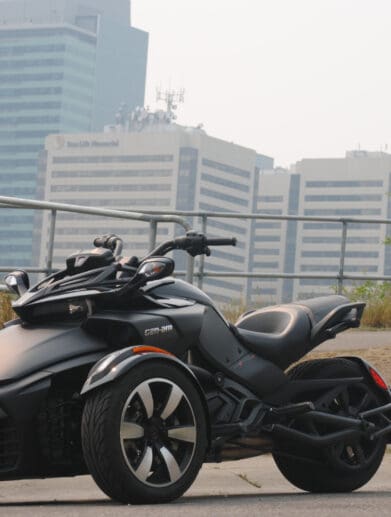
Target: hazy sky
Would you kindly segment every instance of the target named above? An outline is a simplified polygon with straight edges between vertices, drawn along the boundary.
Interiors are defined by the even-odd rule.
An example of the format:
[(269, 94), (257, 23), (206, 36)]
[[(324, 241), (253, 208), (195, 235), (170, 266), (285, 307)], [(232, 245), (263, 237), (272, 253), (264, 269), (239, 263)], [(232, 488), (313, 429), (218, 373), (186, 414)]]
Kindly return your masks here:
[(179, 109), (178, 123), (192, 125), (203, 123), (208, 134), (249, 147), (274, 157), (278, 165), (286, 166), (304, 157), (343, 156), (346, 149), (361, 148), (378, 150), (388, 144), (391, 152), (391, 0), (132, 0), (132, 24), (149, 32), (150, 40), (146, 104), (155, 107), (155, 86), (186, 88), (185, 104)]

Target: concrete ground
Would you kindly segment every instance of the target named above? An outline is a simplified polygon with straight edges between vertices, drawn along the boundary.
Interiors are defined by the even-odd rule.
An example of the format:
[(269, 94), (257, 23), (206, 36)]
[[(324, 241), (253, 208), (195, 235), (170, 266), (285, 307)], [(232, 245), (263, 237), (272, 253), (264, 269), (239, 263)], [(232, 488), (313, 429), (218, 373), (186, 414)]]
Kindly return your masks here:
[[(89, 516), (98, 517), (132, 515), (139, 517), (161, 515), (194, 517), (237, 516), (243, 517), (250, 516), (328, 517), (365, 516), (369, 514), (380, 516), (391, 516), (391, 454), (387, 453), (379, 471), (365, 487), (352, 494), (316, 495), (304, 493), (291, 485), (284, 479), (275, 466), (271, 456), (267, 456), (232, 462), (205, 465), (195, 483), (181, 499), (167, 505), (147, 506), (123, 506), (112, 502), (98, 489), (90, 477), (65, 478), (48, 480), (31, 480), (4, 482), (0, 484), (0, 517), (41, 517), (54, 516), (79, 517)], [(350, 350), (391, 346), (391, 331), (348, 331), (325, 343), (318, 347), (318, 351)]]
[(80, 517), (89, 516), (98, 517), (132, 515), (137, 517), (166, 515), (182, 517), (219, 516), (275, 516), (326, 517), (366, 516), (370, 514), (380, 516), (391, 516), (391, 454), (386, 454), (383, 464), (374, 478), (362, 489), (352, 494), (316, 495), (304, 493), (290, 485), (277, 470), (271, 456), (267, 456), (234, 462), (205, 465), (193, 486), (181, 499), (166, 505), (146, 506), (124, 506), (111, 502), (95, 485), (90, 477), (81, 477), (70, 479), (35, 480), (2, 483), (0, 487), (0, 516), (5, 517), (27, 516), (40, 517), (53, 516)]
[(316, 348), (316, 351), (353, 350), (358, 349), (386, 347), (391, 346), (391, 331), (387, 330), (386, 331), (378, 330), (371, 331), (363, 330), (350, 330), (338, 334), (335, 339), (328, 340)]

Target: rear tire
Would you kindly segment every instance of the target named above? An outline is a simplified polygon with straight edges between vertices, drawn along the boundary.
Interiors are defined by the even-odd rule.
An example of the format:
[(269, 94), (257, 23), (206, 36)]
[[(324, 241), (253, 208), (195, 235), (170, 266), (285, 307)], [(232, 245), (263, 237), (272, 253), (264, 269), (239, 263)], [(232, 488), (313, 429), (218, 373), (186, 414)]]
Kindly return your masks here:
[(149, 503), (164, 503), (180, 497), (192, 484), (203, 462), (207, 445), (207, 427), (204, 409), (198, 392), (193, 382), (178, 366), (158, 361), (151, 361), (142, 364), (117, 381), (91, 393), (86, 402), (82, 420), (82, 441), (84, 456), (90, 472), (99, 487), (110, 497), (122, 503), (142, 504)]
[[(386, 442), (384, 438), (380, 438), (374, 443), (363, 437), (352, 442), (336, 445), (320, 450), (301, 447), (291, 441), (277, 444), (277, 449), (273, 454), (276, 465), (287, 480), (300, 489), (311, 492), (349, 492), (357, 489), (364, 485), (371, 479), (378, 469), (382, 461), (386, 447)], [(380, 405), (380, 401), (373, 387), (364, 381), (344, 389), (331, 400), (321, 405), (321, 409), (343, 416), (354, 417), (360, 412)], [(291, 379), (341, 378), (346, 377), (362, 377), (362, 371), (359, 365), (346, 359), (339, 358), (310, 361), (300, 364), (288, 372)], [(307, 432), (324, 433), (325, 429), (318, 424), (315, 429), (301, 429)], [(315, 402), (319, 398), (319, 394), (314, 393), (307, 398)]]

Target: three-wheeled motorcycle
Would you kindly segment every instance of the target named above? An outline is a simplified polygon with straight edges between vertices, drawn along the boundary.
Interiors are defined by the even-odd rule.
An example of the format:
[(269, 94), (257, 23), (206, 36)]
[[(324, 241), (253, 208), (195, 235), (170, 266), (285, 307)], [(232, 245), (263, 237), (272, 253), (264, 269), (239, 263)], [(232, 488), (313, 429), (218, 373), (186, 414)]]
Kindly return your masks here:
[(293, 485), (310, 492), (351, 492), (368, 482), (381, 464), (391, 433), (391, 394), (385, 381), (374, 368), (358, 357), (344, 357), (295, 363), (321, 343), (340, 332), (359, 325), (365, 303), (351, 303), (343, 296), (328, 296), (259, 309), (243, 314), (234, 325), (229, 323), (210, 298), (198, 288), (174, 277), (174, 260), (163, 255), (173, 250), (183, 250), (194, 256), (210, 253), (211, 246), (235, 245), (235, 239), (211, 239), (193, 232), (163, 243), (142, 259), (121, 256), (122, 240), (113, 234), (94, 239), (95, 249), (74, 254), (66, 260), (66, 267), (30, 288), (27, 273), (18, 270), (6, 277), (7, 286), (20, 296), (12, 305), (18, 316), (0, 332), (0, 480), (70, 476), (90, 473), (100, 488), (113, 499), (125, 503), (165, 503), (181, 496), (191, 485), (204, 462), (220, 462), (271, 453), (280, 471)]

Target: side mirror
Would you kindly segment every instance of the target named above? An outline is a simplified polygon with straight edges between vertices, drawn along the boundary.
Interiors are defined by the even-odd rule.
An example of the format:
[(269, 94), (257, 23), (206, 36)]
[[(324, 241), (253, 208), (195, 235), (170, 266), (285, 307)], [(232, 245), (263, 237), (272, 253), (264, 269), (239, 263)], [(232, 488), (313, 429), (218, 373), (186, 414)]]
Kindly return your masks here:
[(153, 257), (145, 260), (141, 263), (137, 271), (136, 276), (139, 277), (143, 277), (146, 281), (157, 280), (171, 275), (174, 270), (175, 263), (172, 259), (165, 257)]
[(22, 271), (15, 271), (5, 276), (4, 281), (9, 290), (15, 293), (20, 296), (24, 294), (30, 287), (30, 283), (28, 275), (26, 272), (21, 270)]

